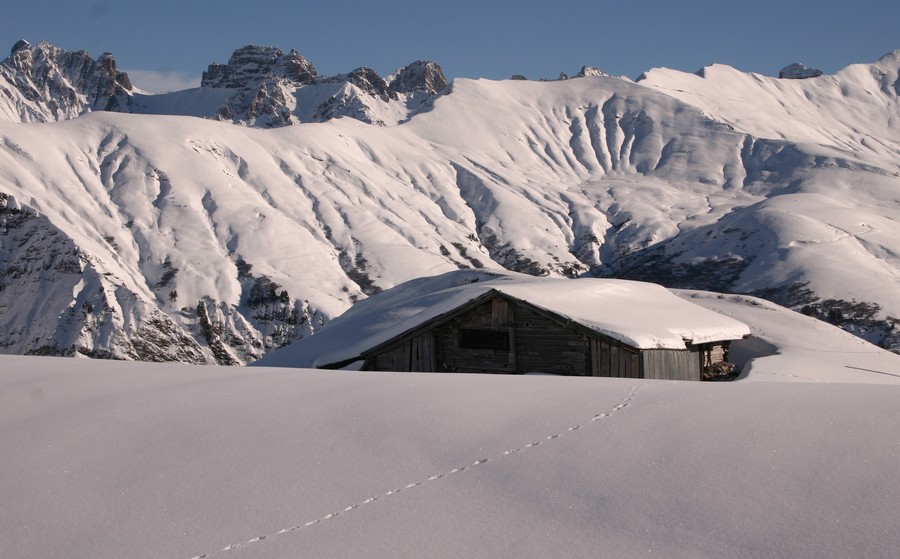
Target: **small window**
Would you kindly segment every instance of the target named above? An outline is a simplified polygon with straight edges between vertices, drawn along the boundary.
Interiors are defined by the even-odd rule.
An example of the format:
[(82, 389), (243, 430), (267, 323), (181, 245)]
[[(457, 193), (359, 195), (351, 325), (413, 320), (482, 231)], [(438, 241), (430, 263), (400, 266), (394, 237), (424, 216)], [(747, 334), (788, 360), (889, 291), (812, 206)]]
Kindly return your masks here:
[(465, 349), (483, 349), (501, 351), (510, 351), (509, 331), (502, 331), (475, 329), (459, 329), (459, 347)]

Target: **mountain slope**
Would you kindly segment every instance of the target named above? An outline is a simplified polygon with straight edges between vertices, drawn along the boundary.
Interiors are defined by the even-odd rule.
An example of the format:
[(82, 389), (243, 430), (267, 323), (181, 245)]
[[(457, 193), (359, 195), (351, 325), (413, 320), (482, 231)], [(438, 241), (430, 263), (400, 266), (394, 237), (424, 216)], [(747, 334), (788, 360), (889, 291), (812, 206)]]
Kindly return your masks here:
[(711, 65), (693, 75), (668, 69), (654, 69), (644, 74), (638, 81), (683, 101), (703, 108), (711, 117), (728, 124), (737, 130), (759, 137), (826, 146), (839, 150), (855, 157), (881, 164), (888, 158), (894, 158), (893, 170), (900, 168), (896, 160), (898, 149), (897, 129), (900, 124), (900, 76), (900, 48), (871, 64), (854, 64), (832, 75), (800, 80), (772, 78), (751, 73), (744, 73), (724, 65)]
[[(768, 293), (776, 298), (801, 293), (799, 302), (826, 316), (833, 301), (865, 305), (855, 327), (874, 342), (889, 338), (888, 315), (900, 316), (898, 202), (897, 133), (883, 122), (896, 116), (897, 92), (885, 87), (900, 65), (890, 55), (877, 63), (785, 86), (764, 86), (791, 108), (785, 88), (823, 90), (822, 95), (795, 95), (797, 107), (755, 129), (738, 113), (741, 103), (714, 105), (706, 95), (683, 93), (680, 99), (652, 73), (640, 83), (600, 75), (556, 82), (456, 80), (444, 94), (428, 100), (428, 109), (397, 125), (375, 126), (349, 118), (265, 130), (188, 117), (96, 112), (62, 122), (39, 124), (0, 123), (0, 192), (59, 231), (59, 241), (46, 241), (45, 250), (61, 242), (89, 256), (98, 273), (128, 294), (122, 321), (139, 329), (156, 308), (202, 348), (207, 362), (244, 363), (310, 332), (363, 296), (415, 277), (466, 267), (490, 267), (571, 277), (586, 273), (658, 280), (673, 286)], [(56, 331), (78, 330), (65, 350), (129, 357), (124, 345), (61, 317), (53, 317)], [(40, 294), (0, 289), (0, 324), (37, 305)], [(842, 88), (875, 98), (867, 111), (833, 113), (836, 101), (821, 101)], [(46, 328), (32, 332), (27, 327), (5, 350), (23, 354), (50, 345)], [(24, 256), (8, 232), (1, 237), (4, 271)], [(760, 77), (728, 71), (719, 88), (739, 87)], [(68, 287), (54, 291), (59, 309), (78, 302), (80, 295)], [(822, 130), (857, 113), (855, 136), (840, 126), (827, 138)], [(707, 84), (708, 78), (677, 76), (669, 81)], [(867, 78), (881, 70), (885, 79)]]

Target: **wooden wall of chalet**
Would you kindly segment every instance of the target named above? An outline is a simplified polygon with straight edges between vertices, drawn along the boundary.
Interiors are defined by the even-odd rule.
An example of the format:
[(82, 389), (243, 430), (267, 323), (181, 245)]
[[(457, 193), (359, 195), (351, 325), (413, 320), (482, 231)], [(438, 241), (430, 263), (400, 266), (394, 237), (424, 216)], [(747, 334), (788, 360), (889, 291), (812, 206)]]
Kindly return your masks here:
[[(432, 330), (435, 342), (437, 371), (446, 372), (489, 372), (512, 373), (518, 372), (515, 361), (516, 349), (516, 342), (512, 320), (514, 312), (508, 301), (498, 296), (455, 317), (451, 320), (439, 325)], [(486, 337), (483, 344), (471, 343), (469, 347), (465, 346), (466, 337), (476, 337), (480, 334)], [(495, 347), (472, 347), (472, 345), (491, 346)], [(506, 342), (501, 339), (505, 334)]]
[(516, 346), (516, 364), (517, 372), (528, 372), (537, 371), (556, 374), (584, 376), (592, 374), (590, 355), (590, 342), (587, 336), (573, 328), (564, 326), (544, 313), (520, 304), (513, 305)]
[(437, 370), (436, 366), (434, 346), (434, 338), (429, 332), (397, 344), (367, 360), (366, 369), (370, 370), (385, 371), (408, 372), (418, 371), (423, 372), (433, 372)]
[(702, 364), (700, 346), (692, 346), (690, 350), (652, 349), (643, 349), (643, 378), (652, 379), (677, 380), (702, 380)]
[(642, 356), (641, 351), (611, 340), (592, 336), (590, 341), (591, 347), (591, 376), (634, 378), (643, 378), (642, 371)]
[(699, 346), (689, 350), (639, 350), (576, 325), (566, 323), (564, 319), (523, 303), (495, 296), (403, 339), (367, 358), (365, 368), (369, 370), (396, 371), (522, 373), (536, 371), (566, 375), (683, 380), (702, 380), (703, 355)]

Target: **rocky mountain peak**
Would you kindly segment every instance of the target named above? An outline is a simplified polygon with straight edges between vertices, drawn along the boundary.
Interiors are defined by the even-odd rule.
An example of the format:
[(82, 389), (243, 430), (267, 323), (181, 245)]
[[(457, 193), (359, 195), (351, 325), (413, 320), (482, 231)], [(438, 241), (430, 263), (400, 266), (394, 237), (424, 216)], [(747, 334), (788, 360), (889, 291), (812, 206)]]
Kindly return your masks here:
[(128, 91), (133, 90), (133, 87), (127, 74), (127, 73), (118, 71), (116, 62), (112, 54), (108, 52), (104, 52), (97, 60), (97, 65), (108, 75), (113, 77), (114, 81)]
[(416, 61), (398, 70), (388, 79), (391, 90), (400, 93), (413, 93), (420, 92), (429, 95), (433, 95), (448, 87), (448, 82), (441, 68), (437, 63), (430, 61)]
[(244, 89), (256, 87), (264, 80), (280, 78), (297, 85), (303, 85), (315, 82), (318, 76), (313, 65), (293, 49), (287, 54), (275, 47), (269, 46), (248, 45), (234, 51), (227, 64), (210, 64), (202, 76), (201, 87), (218, 87)]
[(67, 51), (43, 41), (34, 46), (22, 38), (14, 44), (9, 57), (0, 62), (0, 79), (9, 83), (19, 98), (17, 103), (24, 121), (44, 121), (71, 118), (89, 110), (121, 110), (129, 105), (129, 94), (133, 88), (127, 74), (118, 70), (113, 54), (105, 53), (95, 60), (85, 51)]
[(610, 75), (595, 67), (591, 66), (583, 66), (581, 70), (574, 77), (607, 77)]
[(21, 39), (15, 43), (11, 49), (10, 56), (14, 55), (18, 51), (26, 48), (32, 45), (25, 39)]
[(793, 63), (781, 69), (779, 73), (779, 78), (784, 79), (805, 79), (819, 77), (825, 73), (821, 70), (808, 67), (801, 63)]
[(367, 67), (360, 67), (345, 75), (336, 76), (332, 81), (346, 81), (351, 83), (370, 95), (380, 98), (385, 101), (397, 99), (397, 94), (389, 88), (388, 83), (376, 72), (372, 69)]

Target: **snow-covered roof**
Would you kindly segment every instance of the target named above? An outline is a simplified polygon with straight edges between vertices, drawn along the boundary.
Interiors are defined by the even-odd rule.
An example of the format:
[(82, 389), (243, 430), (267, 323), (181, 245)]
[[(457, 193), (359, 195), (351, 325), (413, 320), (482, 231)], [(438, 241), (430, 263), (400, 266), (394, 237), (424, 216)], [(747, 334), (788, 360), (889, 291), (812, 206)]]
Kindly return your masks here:
[(686, 342), (696, 344), (717, 341), (740, 339), (750, 334), (749, 328), (741, 322), (683, 300), (658, 284), (610, 279), (580, 279), (542, 278), (507, 272), (464, 270), (411, 281), (374, 296), (357, 304), (317, 334), (263, 358), (257, 364), (271, 366), (316, 367), (354, 360), (368, 351), (442, 317), (491, 292), (496, 292), (552, 313), (628, 345), (641, 349), (686, 349)]

